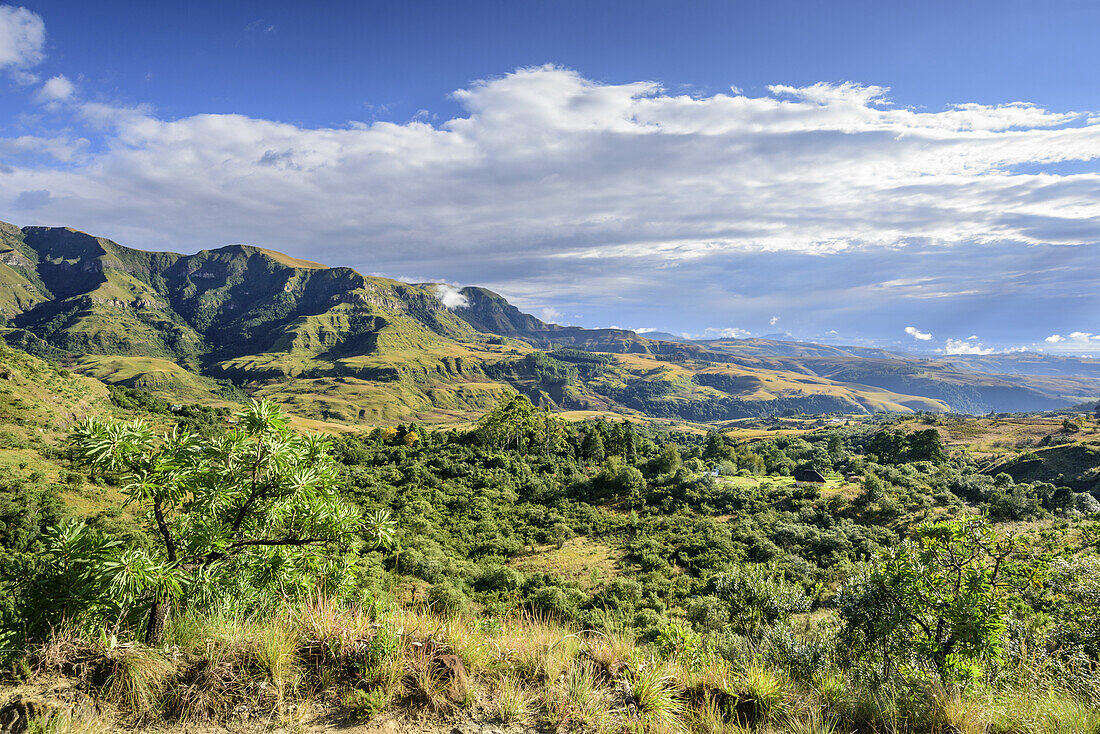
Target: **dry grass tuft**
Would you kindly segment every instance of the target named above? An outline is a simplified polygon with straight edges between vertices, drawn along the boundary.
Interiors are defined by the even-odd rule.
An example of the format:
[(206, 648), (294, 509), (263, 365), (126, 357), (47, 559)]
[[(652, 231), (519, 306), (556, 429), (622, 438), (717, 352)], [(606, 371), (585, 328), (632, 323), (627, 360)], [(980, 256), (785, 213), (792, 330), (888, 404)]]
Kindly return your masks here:
[(496, 694), (495, 709), (502, 724), (509, 725), (527, 725), (530, 721), (535, 697), (521, 681), (510, 675), (502, 675)]
[(635, 654), (637, 647), (636, 639), (629, 633), (613, 633), (605, 635), (590, 636), (583, 646), (583, 654), (597, 665), (600, 672), (608, 681), (616, 678), (628, 667)]
[(637, 710), (638, 718), (646, 731), (677, 733), (686, 731), (685, 725), (681, 717), (684, 712), (684, 706), (675, 683), (675, 678), (665, 666), (655, 661), (645, 661), (633, 670), (629, 679), (630, 696)]

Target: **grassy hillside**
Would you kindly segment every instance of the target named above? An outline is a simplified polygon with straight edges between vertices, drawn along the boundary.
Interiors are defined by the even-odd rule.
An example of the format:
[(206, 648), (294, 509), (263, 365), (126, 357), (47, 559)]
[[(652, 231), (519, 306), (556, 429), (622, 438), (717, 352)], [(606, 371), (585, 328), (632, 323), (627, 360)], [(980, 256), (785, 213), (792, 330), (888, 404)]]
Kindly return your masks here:
[[(1017, 416), (1004, 419), (930, 415), (833, 423), (808, 419), (764, 420), (720, 433), (666, 431), (639, 422), (547, 420), (521, 401), (495, 404), (477, 427), (443, 432), (403, 426), (333, 435), (329, 453), (288, 472), (302, 484), (329, 473), (342, 501), (364, 517), (354, 536), (305, 560), (290, 549), (238, 567), (236, 557), (175, 597), (161, 644), (145, 645), (140, 634), (158, 576), (141, 577), (143, 553), (158, 558), (157, 526), (148, 499), (121, 505), (125, 482), (117, 473), (98, 473), (56, 448), (76, 416), (143, 417), (162, 431), (177, 423), (216, 442), (245, 421), (191, 406), (174, 407), (140, 390), (110, 388), (18, 351), (0, 348), (6, 445), (42, 439), (0, 455), (9, 472), (0, 485), (0, 619), (8, 625), (22, 595), (64, 591), (70, 623), (26, 639), (9, 628), (0, 702), (18, 695), (56, 716), (49, 731), (91, 730), (258, 731), (463, 731), (728, 732), (1097, 733), (1100, 729), (1100, 694), (1090, 592), (1099, 540), (1096, 495), (992, 475), (997, 462), (1025, 446), (1082, 446), (1100, 436), (1100, 423)], [(889, 625), (882, 641), (866, 644), (868, 617), (892, 613), (882, 595), (860, 591), (864, 573), (934, 521), (966, 522), (985, 514), (996, 543), (1015, 536), (1006, 581), (988, 601), (989, 625), (994, 641), (947, 670), (934, 666), (912, 625)], [(56, 553), (48, 537), (67, 517), (85, 518), (93, 529), (122, 544), (137, 575), (112, 587), (85, 568), (89, 555)], [(606, 359), (609, 374), (637, 374), (689, 391), (691, 368), (632, 353)], [(190, 513), (233, 517), (221, 502), (175, 506), (166, 516), (190, 546), (205, 542)], [(307, 497), (261, 510), (266, 521), (322, 532), (300, 516), (310, 508)], [(390, 544), (365, 542), (379, 510), (395, 520)], [(39, 504), (30, 486), (63, 488), (62, 507)], [(805, 467), (822, 472), (824, 485), (801, 486), (792, 475)], [(528, 379), (540, 369), (544, 385), (555, 373), (527, 351)], [(779, 394), (786, 388), (778, 378), (744, 387)]]
[(189, 255), (140, 251), (70, 229), (0, 225), (0, 313), (8, 319), (7, 339), (73, 370), (117, 384), (146, 389), (179, 403), (253, 394), (279, 400), (304, 418), (370, 424), (394, 421), (467, 422), (510, 387), (556, 410), (605, 411), (702, 423), (765, 415), (878, 412), (1043, 410), (1076, 403), (1100, 394), (1100, 376), (999, 376), (979, 373), (946, 363), (898, 358), (883, 351), (758, 340), (721, 340), (702, 344), (651, 340), (627, 330), (566, 327), (541, 322), (483, 288), (464, 288), (450, 309), (434, 284), (408, 284), (297, 259), (255, 246), (234, 245)]

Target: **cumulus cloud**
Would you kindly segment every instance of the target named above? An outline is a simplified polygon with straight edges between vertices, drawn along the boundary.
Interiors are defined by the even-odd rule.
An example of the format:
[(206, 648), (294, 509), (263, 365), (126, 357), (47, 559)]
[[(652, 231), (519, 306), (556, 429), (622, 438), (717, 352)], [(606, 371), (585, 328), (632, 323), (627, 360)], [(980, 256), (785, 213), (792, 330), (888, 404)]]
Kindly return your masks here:
[(562, 312), (552, 307), (545, 307), (539, 310), (539, 318), (544, 321), (552, 323), (560, 322), (563, 316)]
[(917, 340), (924, 341), (928, 341), (932, 339), (932, 333), (923, 332), (913, 326), (905, 326), (904, 332)]
[(948, 355), (985, 355), (995, 353), (994, 349), (990, 347), (986, 347), (980, 343), (975, 343), (969, 340), (963, 340), (948, 338), (945, 343), (944, 352)]
[[(1015, 175), (1013, 166), (1100, 158), (1100, 128), (1071, 115), (1024, 105), (963, 105), (939, 112), (917, 112), (890, 106), (878, 88), (847, 84), (773, 88), (773, 96), (715, 95), (701, 98), (667, 94), (653, 83), (601, 84), (566, 69), (528, 68), (454, 92), (468, 113), (435, 126), (425, 122), (356, 124), (343, 128), (312, 129), (237, 115), (199, 115), (166, 122), (143, 112), (82, 105), (82, 114), (111, 125), (104, 151), (73, 170), (24, 170), (41, 187), (65, 192), (69, 217), (116, 222), (125, 217), (133, 226), (160, 230), (203, 220), (220, 230), (248, 230), (253, 241), (286, 241), (288, 230), (322, 231), (337, 247), (370, 237), (384, 252), (516, 254), (516, 248), (575, 257), (692, 260), (734, 251), (791, 250), (822, 253), (919, 241), (944, 245), (993, 241), (1084, 243), (1100, 237), (1100, 181), (1094, 176)], [(212, 200), (218, 200), (220, 216), (208, 216)]]
[(773, 326), (777, 324), (781, 317), (777, 316), (772, 316), (769, 320), (769, 324)]
[(435, 284), (432, 289), (435, 295), (445, 307), (452, 310), (468, 308), (469, 304), (468, 298), (457, 289), (447, 284)]
[(43, 60), (46, 34), (45, 25), (41, 16), (26, 8), (6, 5), (0, 5), (0, 68), (23, 69), (36, 65)]
[[(435, 277), (489, 285), (536, 308), (572, 302), (599, 321), (628, 318), (623, 311), (589, 309), (594, 298), (635, 302), (678, 288), (685, 312), (702, 289), (731, 305), (724, 313), (699, 315), (713, 323), (759, 323), (781, 310), (796, 308), (804, 320), (810, 295), (835, 288), (806, 268), (784, 292), (754, 297), (761, 310), (750, 313), (733, 309), (755, 285), (729, 264), (755, 258), (815, 258), (850, 289), (841, 302), (873, 305), (920, 298), (930, 303), (1005, 291), (1018, 273), (1038, 273), (1034, 254), (1055, 249), (1095, 253), (1100, 234), (1100, 117), (1019, 104), (961, 104), (930, 112), (892, 105), (887, 88), (854, 84), (777, 85), (755, 97), (739, 91), (693, 96), (669, 92), (656, 83), (603, 84), (568, 69), (536, 66), (473, 83), (453, 93), (464, 112), (448, 121), (425, 115), (403, 123), (377, 121), (320, 129), (232, 114), (204, 114), (161, 120), (146, 108), (72, 102), (72, 126), (60, 135), (0, 139), (0, 152), (18, 143), (25, 156), (4, 161), (12, 171), (0, 177), (0, 201), (12, 201), (24, 191), (52, 191), (39, 216), (141, 246), (183, 250), (243, 240), (373, 272), (413, 272), (429, 261)], [(893, 266), (876, 284), (851, 285), (865, 272), (849, 266), (876, 254), (909, 262), (910, 273)], [(997, 251), (997, 269), (929, 272), (945, 253), (960, 253), (952, 265)], [(1082, 267), (1062, 272), (1058, 289), (1081, 288), (1078, 299), (1096, 291), (1079, 273), (1097, 272), (1096, 255), (1078, 255)], [(683, 286), (700, 272), (713, 278), (696, 289)], [(669, 323), (669, 328), (702, 329), (706, 322)], [(914, 314), (899, 314), (894, 323), (917, 321)], [(630, 315), (645, 324), (655, 315)], [(762, 284), (784, 277), (771, 271)]]
[(1100, 335), (1082, 331), (1074, 331), (1064, 335), (1057, 333), (1052, 334), (1044, 339), (1047, 344), (1052, 345), (1054, 352), (1083, 354), (1081, 350), (1088, 349), (1093, 349), (1100, 345)]
[(75, 90), (75, 86), (66, 76), (59, 74), (47, 80), (35, 95), (35, 100), (42, 104), (47, 104), (65, 101), (71, 98)]

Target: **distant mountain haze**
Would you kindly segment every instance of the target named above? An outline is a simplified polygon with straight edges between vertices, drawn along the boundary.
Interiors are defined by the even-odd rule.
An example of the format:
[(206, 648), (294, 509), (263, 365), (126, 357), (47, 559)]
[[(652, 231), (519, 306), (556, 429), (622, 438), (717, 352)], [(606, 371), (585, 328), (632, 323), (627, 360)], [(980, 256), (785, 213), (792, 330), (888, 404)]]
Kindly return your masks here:
[(922, 359), (883, 350), (766, 339), (689, 340), (672, 335), (552, 325), (519, 310), (498, 294), (484, 288), (401, 282), (299, 259), (255, 246), (234, 245), (188, 254), (141, 251), (68, 228), (0, 225), (0, 312), (7, 322), (2, 334), (11, 345), (63, 362), (73, 370), (113, 383), (139, 387), (179, 400), (212, 400), (243, 393), (275, 399), (303, 416), (353, 423), (416, 420), (445, 423), (466, 420), (493, 405), (504, 391), (519, 390), (538, 404), (564, 411), (597, 411), (703, 422), (792, 413), (949, 411), (975, 413), (1054, 409), (1100, 396), (1100, 361), (1026, 354)]

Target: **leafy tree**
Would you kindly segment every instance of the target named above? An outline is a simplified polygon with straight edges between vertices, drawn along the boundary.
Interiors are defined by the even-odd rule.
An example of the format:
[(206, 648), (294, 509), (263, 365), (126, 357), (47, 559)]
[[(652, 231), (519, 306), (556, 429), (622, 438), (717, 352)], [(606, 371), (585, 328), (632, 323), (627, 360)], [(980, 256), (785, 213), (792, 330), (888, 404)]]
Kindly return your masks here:
[(1005, 628), (1004, 601), (1004, 567), (1017, 546), (1013, 538), (999, 538), (984, 518), (971, 518), (954, 521), (943, 521), (920, 526), (914, 539), (884, 553), (881, 558), (847, 583), (838, 594), (837, 601), (847, 641), (853, 650), (880, 664), (886, 673), (914, 666), (931, 670), (945, 681), (976, 675), (983, 658), (999, 658), (1002, 654), (1002, 634)]
[[(333, 591), (342, 591), (350, 580), (351, 553), (363, 544), (364, 531), (374, 544), (387, 545), (393, 537), (393, 523), (386, 514), (374, 515), (366, 529), (358, 511), (339, 497), (336, 487), (337, 472), (324, 436), (297, 434), (289, 429), (287, 417), (270, 403), (253, 401), (237, 415), (238, 429), (218, 437), (204, 438), (174, 431), (157, 439), (145, 424), (88, 420), (76, 426), (70, 438), (77, 457), (97, 470), (120, 476), (126, 501), (141, 508), (157, 545), (153, 550), (129, 549), (126, 563), (167, 570), (163, 578), (151, 573), (151, 583), (137, 585), (133, 593), (146, 599), (149, 613), (144, 637), (149, 644), (159, 642), (172, 600), (179, 595), (194, 602), (232, 595), (259, 603), (256, 593), (301, 594), (321, 580)], [(90, 565), (124, 562), (109, 551)]]
[(654, 468), (657, 473), (667, 474), (673, 472), (682, 465), (682, 458), (678, 449), (675, 444), (667, 443), (662, 449), (658, 457), (656, 458)]
[(496, 406), (479, 421), (476, 432), (482, 444), (501, 450), (511, 449), (522, 452), (556, 453), (564, 448), (565, 438), (561, 420), (545, 410), (537, 410), (528, 398), (516, 392), (504, 395)]
[(581, 445), (581, 452), (583, 457), (588, 460), (597, 462), (602, 461), (605, 457), (605, 450), (604, 443), (600, 434), (595, 428), (586, 426), (583, 435), (583, 439)]
[[(757, 633), (772, 625), (786, 620), (794, 613), (806, 611), (809, 607), (810, 601), (802, 587), (786, 581), (776, 569), (758, 565), (736, 567), (727, 573), (719, 573), (709, 579), (703, 599), (718, 599), (726, 605), (728, 617), (727, 621), (736, 631), (747, 633)], [(705, 607), (700, 606), (690, 609), (696, 617), (695, 622), (704, 628), (713, 626), (713, 601)]]
[(877, 433), (872, 437), (867, 446), (868, 453), (875, 457), (880, 464), (899, 464), (904, 462), (907, 449), (907, 440), (904, 432), (893, 430), (884, 430)]
[(1051, 605), (1052, 616), (1057, 622), (1052, 637), (1056, 645), (1070, 651), (1080, 651), (1095, 661), (1100, 660), (1100, 557), (1088, 556), (1067, 561), (1063, 559), (1056, 560), (1051, 566), (1048, 587), (1053, 597)]
[(145, 602), (150, 593), (165, 595), (180, 592), (179, 578), (167, 564), (136, 547), (129, 547), (80, 521), (68, 520), (48, 530), (41, 539), (45, 546), (34, 569), (25, 575), (23, 588), (10, 587), (6, 589), (17, 602), (15, 613), (5, 625), (8, 634), (15, 633), (17, 640), (39, 640), (65, 622), (97, 621), (114, 628), (136, 621), (148, 606)]
[(730, 458), (732, 455), (732, 449), (726, 445), (721, 433), (717, 431), (711, 431), (707, 435), (702, 455), (705, 459), (713, 461)]
[(997, 486), (990, 495), (986, 508), (990, 518), (997, 520), (1024, 520), (1036, 518), (1042, 514), (1040, 498), (1035, 490), (1031, 485), (1010, 483), (1006, 486)]
[(937, 464), (941, 464), (947, 461), (946, 448), (942, 437), (938, 431), (933, 428), (915, 432), (908, 436), (905, 458), (908, 462), (927, 461)]

